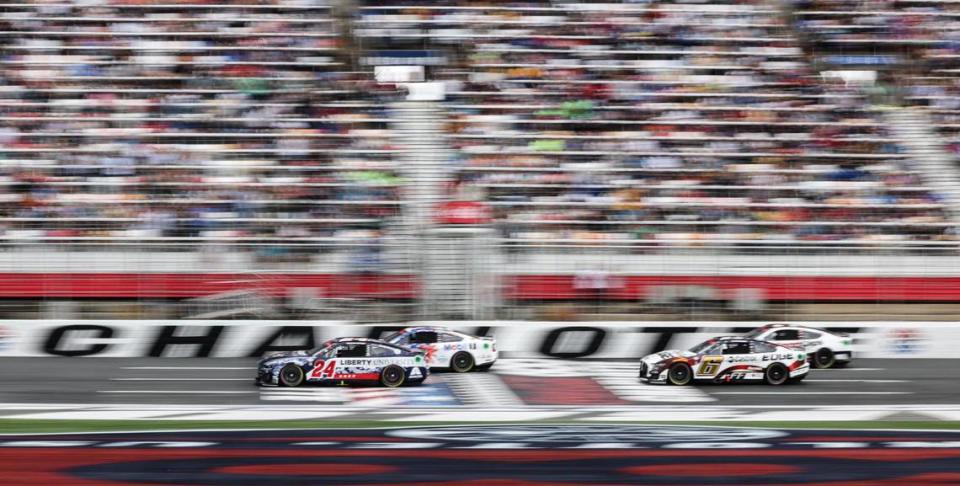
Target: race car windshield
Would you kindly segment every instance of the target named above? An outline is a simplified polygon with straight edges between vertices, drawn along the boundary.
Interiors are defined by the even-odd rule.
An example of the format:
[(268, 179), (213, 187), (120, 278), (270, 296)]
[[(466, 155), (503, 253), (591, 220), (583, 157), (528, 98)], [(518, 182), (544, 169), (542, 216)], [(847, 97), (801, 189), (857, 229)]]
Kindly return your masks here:
[(750, 338), (755, 338), (766, 332), (769, 329), (765, 327), (762, 327), (755, 329), (746, 334), (745, 333), (745, 337)]
[(689, 349), (690, 353), (698, 354), (714, 344), (716, 341), (712, 339), (696, 345)]
[(310, 350), (309, 352), (311, 355), (316, 354), (321, 351), (331, 346), (334, 342), (334, 340), (328, 340), (319, 346)]
[(383, 341), (390, 342), (397, 338), (398, 337), (403, 333), (403, 331), (399, 331), (390, 334), (383, 338), (382, 339)]

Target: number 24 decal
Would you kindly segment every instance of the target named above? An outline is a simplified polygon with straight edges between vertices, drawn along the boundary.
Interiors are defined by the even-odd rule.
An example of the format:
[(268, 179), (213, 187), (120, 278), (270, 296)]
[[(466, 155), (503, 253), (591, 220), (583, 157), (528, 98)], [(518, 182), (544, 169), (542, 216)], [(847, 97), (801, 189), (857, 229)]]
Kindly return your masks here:
[(336, 365), (336, 360), (331, 360), (327, 362), (324, 368), (324, 360), (319, 360), (314, 363), (314, 367), (311, 371), (309, 377), (312, 378), (329, 378), (333, 376), (335, 371)]
[(711, 375), (717, 372), (719, 367), (723, 360), (723, 357), (706, 357), (701, 363), (698, 370), (698, 374), (705, 375)]

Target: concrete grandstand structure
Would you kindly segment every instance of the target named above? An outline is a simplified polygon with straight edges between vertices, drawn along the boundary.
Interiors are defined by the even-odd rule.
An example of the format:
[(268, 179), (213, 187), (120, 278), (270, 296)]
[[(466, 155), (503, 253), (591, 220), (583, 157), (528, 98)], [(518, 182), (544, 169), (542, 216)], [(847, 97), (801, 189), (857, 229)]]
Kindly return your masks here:
[[(867, 27), (842, 4), (779, 4), (771, 1), (691, 3), (441, 2), (321, 2), (280, 0), (254, 3), (163, 2), (5, 3), (0, 32), (5, 69), (0, 74), (0, 239), (6, 247), (0, 258), (0, 312), (6, 317), (214, 317), (284, 313), (307, 318), (338, 314), (369, 321), (425, 317), (535, 317), (544, 312), (568, 316), (566, 304), (597, 301), (613, 305), (576, 307), (577, 314), (770, 316), (808, 312), (807, 316), (953, 315), (960, 300), (958, 143), (950, 29), (917, 27), (912, 19), (955, 15), (947, 2), (893, 2), (878, 7), (878, 18), (902, 21), (921, 38), (887, 42), (883, 32), (899, 28), (878, 20)], [(825, 56), (857, 54), (866, 40), (921, 59), (917, 66), (898, 62), (882, 68), (881, 80), (904, 86), (901, 98), (821, 76)], [(443, 100), (410, 101), (402, 84), (376, 82), (375, 64), (424, 64), (424, 80), (442, 86)], [(435, 214), (450, 202), (467, 202), (480, 216), (445, 222)]]

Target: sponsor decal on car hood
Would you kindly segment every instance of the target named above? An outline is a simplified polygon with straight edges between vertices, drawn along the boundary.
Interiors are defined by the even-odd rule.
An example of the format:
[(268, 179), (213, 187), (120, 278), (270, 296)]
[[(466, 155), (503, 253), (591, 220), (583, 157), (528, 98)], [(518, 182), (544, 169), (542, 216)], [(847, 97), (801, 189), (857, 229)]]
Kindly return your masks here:
[(655, 364), (665, 360), (681, 357), (691, 357), (695, 355), (685, 350), (667, 350), (649, 355), (642, 358), (643, 362), (649, 365)]

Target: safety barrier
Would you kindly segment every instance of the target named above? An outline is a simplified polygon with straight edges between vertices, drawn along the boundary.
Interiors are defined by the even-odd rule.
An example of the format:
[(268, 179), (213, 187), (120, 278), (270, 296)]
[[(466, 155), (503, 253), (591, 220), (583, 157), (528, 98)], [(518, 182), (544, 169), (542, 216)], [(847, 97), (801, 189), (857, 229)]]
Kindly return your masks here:
[[(340, 321), (243, 321), (209, 320), (167, 321), (11, 320), (0, 322), (0, 356), (127, 357), (257, 357), (266, 352), (314, 348), (329, 338), (347, 336), (378, 337), (405, 325), (369, 325)], [(455, 323), (439, 322), (421, 322), (408, 325), (442, 325), (472, 333), (496, 337), (501, 357), (551, 357), (563, 359), (630, 359), (668, 348), (687, 348), (710, 337), (743, 333), (766, 323), (754, 321), (694, 322), (545, 322), (520, 321), (459, 321)], [(960, 358), (960, 322), (791, 322), (850, 333), (856, 356), (875, 358)]]

